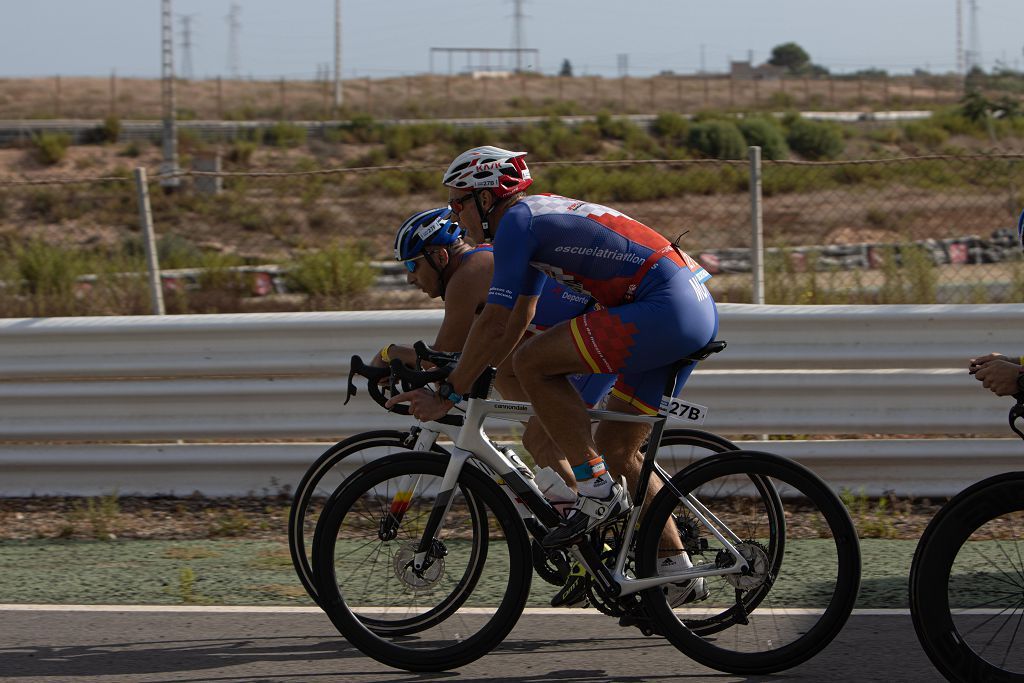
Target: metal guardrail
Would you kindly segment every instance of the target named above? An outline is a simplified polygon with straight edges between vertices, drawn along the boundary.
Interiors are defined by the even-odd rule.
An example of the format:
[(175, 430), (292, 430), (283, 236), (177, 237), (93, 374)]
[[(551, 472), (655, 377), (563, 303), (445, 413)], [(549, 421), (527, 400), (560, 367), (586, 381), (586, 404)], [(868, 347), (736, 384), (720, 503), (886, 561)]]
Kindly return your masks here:
[[(84, 445), (93, 442), (224, 439), (257, 441), (290, 438), (332, 439), (366, 429), (408, 427), (409, 419), (385, 413), (363, 396), (342, 407), (348, 358), (354, 353), (369, 355), (387, 341), (432, 339), (441, 317), (440, 311), (249, 314), (197, 316), (12, 319), (0, 321), (0, 453), (0, 496), (24, 490), (17, 477), (27, 473), (24, 443), (82, 443), (78, 446), (31, 446), (40, 467), (54, 474), (59, 468), (65, 481), (87, 481), (94, 465), (111, 475), (108, 459), (128, 446)], [(983, 390), (966, 372), (966, 358), (992, 350), (1017, 351), (1024, 305), (766, 306), (722, 304), (720, 337), (730, 342), (727, 351), (701, 365), (687, 386), (686, 396), (711, 408), (705, 428), (728, 434), (839, 435), (848, 434), (1005, 435), (1006, 402)], [(971, 467), (979, 440), (885, 440), (874, 452), (893, 455), (869, 455), (869, 441), (772, 442), (771, 450), (799, 449), (800, 457), (835, 469), (834, 485), (852, 487), (858, 480), (907, 492), (933, 476), (925, 470), (945, 465), (931, 459), (940, 448), (956, 466), (940, 478), (947, 494), (957, 490), (946, 479), (962, 473), (961, 485), (979, 477)], [(194, 489), (206, 487), (207, 471), (239, 473), (244, 459), (223, 459), (239, 451), (221, 443), (175, 446), (175, 454), (202, 452), (190, 474)], [(987, 454), (1002, 464), (1017, 457), (1020, 444), (1008, 439), (995, 439)], [(44, 453), (83, 453), (76, 467), (46, 468)], [(108, 489), (148, 491), (145, 485), (106, 476)], [(157, 462), (133, 464), (133, 472), (159, 466)], [(146, 446), (145, 453), (161, 453), (166, 446)], [(170, 486), (158, 478), (147, 486)], [(254, 488), (238, 483), (237, 494)], [(63, 491), (57, 479), (49, 492)]]

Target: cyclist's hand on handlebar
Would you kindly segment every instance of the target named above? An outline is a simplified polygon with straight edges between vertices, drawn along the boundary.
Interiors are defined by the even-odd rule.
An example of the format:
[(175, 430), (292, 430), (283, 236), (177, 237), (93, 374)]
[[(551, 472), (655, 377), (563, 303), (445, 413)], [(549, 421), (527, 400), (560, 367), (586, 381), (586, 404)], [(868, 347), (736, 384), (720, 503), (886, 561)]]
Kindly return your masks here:
[(969, 370), (970, 374), (975, 374), (983, 366), (987, 363), (997, 360), (1008, 360), (1004, 354), (996, 352), (993, 352), (980, 357), (970, 359), (969, 364)]
[(386, 407), (390, 408), (396, 404), (408, 402), (411, 414), (419, 420), (424, 422), (436, 420), (446, 415), (453, 405), (450, 401), (442, 399), (429, 389), (421, 388), (396, 395), (387, 401)]
[(1017, 381), (1021, 366), (1005, 360), (991, 360), (979, 368), (974, 374), (977, 379), (982, 382), (983, 386), (999, 396), (1005, 396), (1012, 395), (1018, 392)]

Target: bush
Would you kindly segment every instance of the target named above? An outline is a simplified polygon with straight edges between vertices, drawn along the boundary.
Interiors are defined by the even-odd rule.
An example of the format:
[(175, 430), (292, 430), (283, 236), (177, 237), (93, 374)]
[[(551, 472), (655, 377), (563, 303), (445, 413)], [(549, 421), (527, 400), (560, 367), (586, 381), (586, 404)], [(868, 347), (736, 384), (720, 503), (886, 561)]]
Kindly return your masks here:
[(933, 123), (924, 121), (914, 121), (903, 125), (903, 132), (904, 136), (908, 141), (924, 145), (931, 148), (937, 148), (946, 143), (949, 137), (949, 133), (943, 128)]
[(257, 147), (256, 143), (243, 140), (234, 140), (226, 156), (228, 161), (243, 166), (248, 166), (251, 160), (251, 158)]
[(791, 149), (807, 159), (814, 160), (833, 159), (839, 156), (845, 148), (841, 130), (834, 124), (823, 122), (816, 122), (801, 118), (795, 118), (792, 122), (786, 139)]
[(683, 116), (675, 113), (667, 112), (658, 114), (652, 126), (652, 132), (657, 137), (665, 144), (676, 146), (684, 145), (687, 138), (690, 124)]
[(688, 146), (708, 158), (727, 159), (743, 159), (746, 155), (746, 143), (736, 124), (731, 121), (721, 120), (711, 120), (705, 122), (697, 123), (692, 126), (688, 134)]
[(762, 158), (773, 160), (786, 159), (789, 153), (781, 127), (773, 120), (762, 118), (741, 119), (737, 125), (748, 146), (760, 146), (762, 150)]
[(278, 122), (267, 128), (264, 137), (264, 142), (269, 145), (281, 147), (297, 147), (305, 144), (307, 136), (307, 132), (304, 127), (285, 122)]
[(324, 298), (331, 300), (342, 300), (365, 291), (373, 284), (376, 274), (369, 262), (365, 247), (358, 246), (334, 247), (302, 255), (293, 260), (288, 266), (287, 281), (290, 289), (308, 294), (312, 297)]
[(65, 157), (71, 142), (70, 136), (65, 133), (48, 133), (44, 132), (32, 137), (32, 146), (34, 150), (36, 158), (42, 163), (48, 165), (54, 165), (62, 161)]

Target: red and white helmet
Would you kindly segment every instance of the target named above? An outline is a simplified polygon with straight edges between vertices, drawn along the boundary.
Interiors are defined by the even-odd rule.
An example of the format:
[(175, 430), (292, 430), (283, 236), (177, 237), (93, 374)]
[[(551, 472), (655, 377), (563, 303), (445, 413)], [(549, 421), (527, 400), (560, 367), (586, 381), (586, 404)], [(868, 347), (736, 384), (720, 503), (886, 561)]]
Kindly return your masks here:
[(533, 181), (525, 160), (526, 152), (515, 152), (491, 146), (482, 146), (465, 151), (452, 162), (444, 174), (443, 185), (455, 188), (478, 189), (490, 189), (498, 199), (523, 191), (531, 185)]

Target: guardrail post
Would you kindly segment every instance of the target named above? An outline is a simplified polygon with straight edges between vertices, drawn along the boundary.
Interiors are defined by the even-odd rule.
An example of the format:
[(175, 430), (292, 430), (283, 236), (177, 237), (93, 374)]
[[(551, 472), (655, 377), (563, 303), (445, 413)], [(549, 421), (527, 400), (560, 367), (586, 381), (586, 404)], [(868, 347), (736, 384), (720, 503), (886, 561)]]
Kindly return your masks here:
[(141, 231), (146, 255), (151, 301), (154, 315), (166, 315), (163, 297), (153, 224), (148, 190), (146, 170), (144, 167), (137, 167), (134, 172), (138, 197)]
[(749, 146), (750, 176), (751, 223), (752, 232), (751, 245), (752, 304), (765, 304), (764, 261), (762, 202), (762, 183), (761, 150), (759, 146)]

